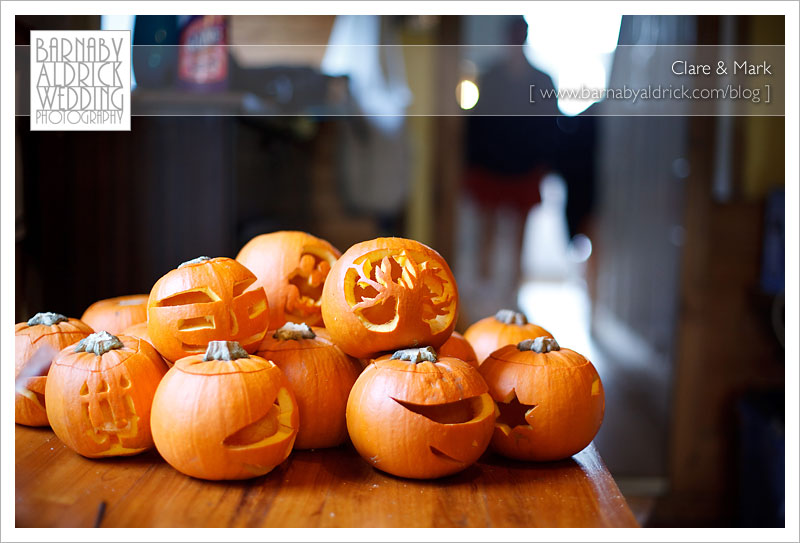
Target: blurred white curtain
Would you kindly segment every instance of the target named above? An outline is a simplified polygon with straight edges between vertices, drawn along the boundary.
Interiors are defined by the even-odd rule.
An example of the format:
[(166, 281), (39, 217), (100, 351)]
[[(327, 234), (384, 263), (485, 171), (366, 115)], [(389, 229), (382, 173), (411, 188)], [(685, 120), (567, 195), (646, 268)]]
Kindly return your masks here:
[(403, 124), (403, 115), (411, 100), (411, 94), (406, 83), (402, 48), (394, 46), (396, 41), (390, 32), (382, 31), (381, 18), (377, 16), (343, 15), (336, 18), (321, 66), (322, 72), (330, 76), (348, 76), (350, 80), (350, 92), (365, 115), (376, 115), (369, 120), (386, 133), (396, 130)]
[(328, 46), (320, 70), (328, 76), (348, 76), (351, 95), (357, 108), (355, 113), (366, 117), (347, 118), (340, 123), (340, 182), (348, 207), (361, 212), (390, 217), (403, 212), (409, 189), (409, 149), (404, 115), (412, 97), (406, 81), (403, 52), (391, 26), (379, 16), (363, 16), (339, 15), (335, 20)]

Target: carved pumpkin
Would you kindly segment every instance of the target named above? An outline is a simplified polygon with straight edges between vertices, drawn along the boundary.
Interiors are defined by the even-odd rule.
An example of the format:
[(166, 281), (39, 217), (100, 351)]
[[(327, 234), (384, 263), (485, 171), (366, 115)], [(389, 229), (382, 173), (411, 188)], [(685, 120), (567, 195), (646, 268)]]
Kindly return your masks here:
[(297, 404), (285, 376), (275, 364), (258, 356), (250, 356), (235, 342), (211, 341), (205, 355), (194, 355), (178, 360), (161, 382), (153, 401), (152, 430), (157, 450), (171, 466), (186, 475), (211, 480), (251, 478), (266, 474), (286, 459), (291, 452), (299, 424)]
[(280, 231), (261, 235), (251, 239), (241, 250), (235, 258), (253, 272), (258, 278), (256, 285), (263, 287), (270, 302), (270, 329), (280, 328), (286, 322), (305, 323), (311, 326), (322, 326), (320, 300), (325, 280), (332, 266), (342, 253), (326, 241), (305, 232), (293, 231)]
[(439, 357), (450, 357), (457, 358), (466, 362), (476, 368), (479, 366), (476, 354), (469, 342), (459, 333), (454, 331), (448, 340), (439, 348), (438, 353)]
[[(150, 344), (155, 349), (147, 329), (147, 321), (130, 326), (122, 332), (123, 335), (135, 337), (143, 340)], [(172, 367), (173, 363), (162, 356), (162, 358), (168, 367)]]
[(65, 347), (74, 344), (94, 332), (88, 325), (77, 319), (70, 319), (57, 313), (38, 313), (26, 322), (15, 324), (15, 423), (31, 426), (48, 426), (45, 399), (45, 389), (48, 371), (55, 355)]
[(423, 349), (408, 349), (378, 358), (363, 371), (352, 389), (347, 406), (347, 425), (352, 443), (363, 458), (379, 469), (398, 476), (413, 478), (435, 478), (461, 471), (476, 461), (489, 445), (494, 425), (496, 407), (479, 372), (463, 361), (453, 358), (437, 358), (435, 351), (428, 347)]
[(84, 457), (123, 456), (137, 454), (153, 446), (150, 428), (150, 412), (154, 393), (167, 368), (160, 356), (147, 342), (128, 336), (116, 336), (102, 330), (60, 351), (53, 361), (47, 381), (45, 393), (47, 412), (53, 431), (63, 443)]
[(553, 337), (550, 333), (543, 328), (528, 322), (524, 314), (506, 309), (498, 311), (496, 315), (482, 319), (473, 324), (465, 331), (464, 336), (474, 349), (478, 361), (481, 365), (491, 353), (503, 346), (516, 344), (525, 339), (543, 336)]
[(500, 411), (491, 444), (492, 449), (505, 456), (517, 459), (537, 461), (552, 461), (569, 457), (585, 448), (599, 430), (604, 415), (604, 390), (598, 373), (590, 361), (574, 351), (560, 348), (555, 340), (549, 337), (524, 340), (517, 345), (508, 345), (492, 353), (480, 367), (480, 372), (485, 379)]
[(388, 351), (409, 346), (431, 345), (437, 347), (444, 343), (453, 331), (458, 310), (458, 296), (456, 282), (445, 260), (434, 250), (416, 241), (399, 238), (380, 238), (355, 244), (335, 263), (325, 283), (322, 298), (322, 314), (325, 326), (334, 342), (348, 354), (358, 358), (370, 357), (382, 351)]
[(361, 371), (361, 366), (357, 361), (344, 353), (323, 335), (316, 335), (320, 328), (311, 328), (304, 324), (287, 323), (273, 334), (268, 334), (258, 349), (257, 355), (275, 363), (285, 374), (297, 400), (300, 419), (300, 427), (294, 447), (298, 449), (306, 449), (332, 447), (343, 443), (347, 437), (345, 413), (348, 396), (353, 385)]
[(148, 303), (148, 332), (154, 346), (164, 357), (173, 362), (186, 356), (205, 353), (209, 341), (237, 341), (249, 353), (254, 352), (266, 333), (269, 323), (269, 305), (263, 289), (255, 285), (257, 278), (251, 271), (235, 260), (223, 257), (217, 258), (200, 257), (182, 264), (159, 279), (152, 288)]
[(89, 306), (80, 319), (97, 331), (105, 330), (112, 334), (121, 334), (127, 328), (133, 325), (147, 321), (147, 308), (148, 294), (142, 294), (117, 297), (98, 301)]

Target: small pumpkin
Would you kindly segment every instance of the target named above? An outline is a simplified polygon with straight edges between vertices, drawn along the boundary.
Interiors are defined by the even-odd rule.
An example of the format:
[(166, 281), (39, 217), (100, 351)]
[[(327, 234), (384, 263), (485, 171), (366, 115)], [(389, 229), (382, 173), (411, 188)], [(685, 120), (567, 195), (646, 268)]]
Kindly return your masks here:
[(236, 259), (253, 272), (258, 278), (256, 285), (263, 287), (270, 302), (270, 329), (277, 329), (287, 322), (305, 323), (311, 326), (322, 326), (320, 302), (324, 282), (333, 264), (341, 256), (341, 252), (328, 242), (305, 232), (295, 231), (279, 231), (254, 237), (239, 252)]
[(526, 316), (522, 313), (507, 309), (502, 309), (493, 316), (482, 319), (474, 323), (465, 331), (464, 336), (474, 349), (479, 364), (483, 363), (490, 354), (499, 348), (507, 345), (516, 344), (525, 339), (543, 336), (554, 337), (548, 331), (541, 327), (528, 322)]
[(241, 479), (256, 477), (267, 473), (286, 459), (292, 450), (299, 424), (297, 403), (285, 376), (275, 364), (258, 356), (250, 355), (236, 342), (211, 341), (205, 354), (194, 355), (178, 360), (163, 379), (155, 395), (151, 422), (154, 441), (158, 451), (171, 466), (189, 476), (210, 480)]
[(200, 257), (182, 264), (159, 279), (152, 288), (148, 302), (148, 333), (154, 346), (164, 357), (173, 362), (184, 357), (205, 352), (210, 341), (236, 341), (249, 353), (253, 353), (265, 336), (269, 323), (269, 304), (263, 288), (256, 286), (257, 278), (250, 270), (234, 259), (222, 257), (217, 258)]
[(459, 333), (454, 331), (448, 340), (439, 348), (438, 355), (442, 357), (450, 357), (457, 358), (466, 362), (476, 368), (479, 366), (476, 354), (469, 342)]
[[(152, 341), (149, 336), (147, 328), (147, 321), (130, 326), (122, 332), (123, 335), (135, 337), (143, 340), (150, 344), (155, 349)], [(162, 358), (168, 367), (172, 367), (173, 363), (162, 356)]]
[(493, 431), (496, 408), (478, 371), (465, 362), (454, 358), (438, 357), (434, 349), (428, 347), (402, 350), (379, 357), (362, 372), (352, 389), (347, 404), (347, 426), (351, 440), (360, 455), (376, 468), (398, 476), (412, 478), (437, 478), (463, 470), (478, 459), (488, 446)]
[(65, 317), (59, 313), (38, 313), (26, 322), (17, 323), (15, 327), (15, 423), (31, 426), (48, 426), (45, 398), (45, 389), (47, 377), (54, 356), (65, 347), (73, 344), (93, 333), (92, 329), (81, 320)]
[(405, 347), (429, 345), (439, 347), (449, 338), (454, 328), (458, 309), (458, 294), (455, 280), (447, 263), (436, 251), (417, 241), (400, 238), (380, 238), (352, 245), (334, 264), (322, 291), (322, 314), (326, 329), (335, 343), (346, 353), (357, 358), (372, 357), (378, 353)]
[(361, 366), (357, 361), (343, 352), (323, 335), (317, 335), (321, 328), (312, 328), (305, 324), (287, 323), (273, 334), (268, 334), (257, 351), (257, 355), (273, 362), (283, 371), (296, 397), (300, 419), (300, 426), (294, 447), (300, 449), (325, 448), (339, 445), (347, 439), (345, 413), (348, 396), (352, 387), (361, 371)]
[(148, 294), (141, 294), (116, 297), (98, 301), (90, 305), (82, 315), (81, 320), (96, 330), (105, 330), (112, 334), (121, 334), (126, 328), (139, 323), (145, 322), (147, 318), (147, 308)]
[(45, 394), (47, 413), (52, 429), (61, 441), (76, 452), (87, 457), (125, 456), (139, 453), (153, 446), (150, 428), (151, 405), (155, 391), (167, 368), (160, 356), (148, 343), (137, 338), (122, 335), (117, 337), (102, 330), (90, 335), (76, 344), (60, 351), (53, 361), (47, 381)]
[(491, 444), (492, 450), (511, 458), (535, 461), (552, 461), (569, 457), (585, 448), (595, 436), (601, 425), (604, 413), (604, 391), (599, 375), (591, 362), (581, 355), (569, 349), (560, 348), (554, 338), (543, 336), (500, 348), (489, 356), (479, 369), (489, 387), (489, 392), (498, 404), (499, 412)]

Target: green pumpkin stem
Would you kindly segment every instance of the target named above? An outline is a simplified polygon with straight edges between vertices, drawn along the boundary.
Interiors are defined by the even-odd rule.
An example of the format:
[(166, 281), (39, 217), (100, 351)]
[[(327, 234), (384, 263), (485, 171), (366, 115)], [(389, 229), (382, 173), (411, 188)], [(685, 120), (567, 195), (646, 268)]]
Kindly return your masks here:
[(244, 350), (238, 342), (234, 341), (210, 341), (208, 344), (207, 350), (202, 361), (210, 361), (214, 360), (227, 361), (231, 361), (242, 358), (249, 358), (249, 354)]
[(392, 360), (404, 360), (415, 364), (426, 361), (431, 362), (435, 362), (439, 359), (435, 349), (430, 346), (426, 346), (428, 347), (404, 349), (396, 351), (391, 357)]
[(273, 335), (273, 338), (281, 340), (290, 340), (313, 339), (317, 337), (315, 333), (306, 323), (300, 323), (286, 322), (281, 328), (277, 329)]
[(538, 353), (545, 353), (553, 351), (559, 351), (560, 347), (554, 338), (546, 336), (541, 336), (534, 339), (527, 339), (520, 342), (517, 345), (518, 350), (523, 351), (532, 351)]
[(44, 325), (49, 326), (68, 321), (67, 317), (58, 313), (48, 312), (40, 312), (31, 317), (27, 322), (27, 326)]
[(529, 323), (526, 317), (523, 313), (518, 312), (508, 309), (501, 309), (496, 313), (495, 318), (498, 321), (504, 324), (524, 325)]
[(82, 352), (91, 353), (100, 356), (112, 350), (122, 348), (124, 345), (117, 336), (113, 335), (106, 331), (101, 331), (92, 334), (79, 341), (73, 352)]

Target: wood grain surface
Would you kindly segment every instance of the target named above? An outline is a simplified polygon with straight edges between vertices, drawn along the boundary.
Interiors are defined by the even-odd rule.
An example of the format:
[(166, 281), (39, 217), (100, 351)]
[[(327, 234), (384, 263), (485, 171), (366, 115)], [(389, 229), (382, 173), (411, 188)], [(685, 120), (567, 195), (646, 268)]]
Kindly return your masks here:
[(377, 471), (361, 459), (349, 443), (333, 449), (293, 452), (287, 461), (265, 476), (242, 482), (209, 482), (187, 477), (173, 469), (154, 451), (127, 458), (89, 460), (67, 449), (50, 430), (16, 426), (16, 527), (495, 527), (634, 527), (638, 524), (593, 444), (570, 460), (544, 464), (522, 463), (486, 453), (477, 464), (456, 475), (433, 481), (404, 480)]

